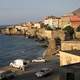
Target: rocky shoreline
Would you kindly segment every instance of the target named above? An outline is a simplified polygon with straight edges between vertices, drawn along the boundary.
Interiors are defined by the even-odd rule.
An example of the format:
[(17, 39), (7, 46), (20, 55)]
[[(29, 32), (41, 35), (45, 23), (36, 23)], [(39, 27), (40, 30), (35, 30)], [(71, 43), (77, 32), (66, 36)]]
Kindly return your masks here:
[(33, 29), (23, 30), (19, 30), (13, 27), (9, 28), (9, 27), (5, 28), (1, 28), (0, 30), (0, 34), (9, 35), (21, 35), (25, 36), (29, 38), (36, 38), (40, 40), (47, 40), (48, 38), (47, 37), (43, 35), (44, 29)]

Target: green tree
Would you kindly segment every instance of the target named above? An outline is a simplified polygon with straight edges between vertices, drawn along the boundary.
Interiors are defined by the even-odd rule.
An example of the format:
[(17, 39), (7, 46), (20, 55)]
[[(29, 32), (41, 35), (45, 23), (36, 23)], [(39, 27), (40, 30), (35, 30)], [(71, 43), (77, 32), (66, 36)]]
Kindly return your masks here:
[(47, 26), (47, 30), (53, 30), (53, 29), (48, 23)]
[(66, 40), (70, 40), (73, 39), (74, 31), (74, 30), (71, 26), (67, 26), (63, 29), (65, 33), (65, 38)]
[(66, 33), (67, 32), (71, 34), (75, 33), (74, 32), (74, 30), (71, 26), (67, 26), (63, 29)]
[(80, 32), (80, 25), (79, 25), (76, 30), (78, 32)]

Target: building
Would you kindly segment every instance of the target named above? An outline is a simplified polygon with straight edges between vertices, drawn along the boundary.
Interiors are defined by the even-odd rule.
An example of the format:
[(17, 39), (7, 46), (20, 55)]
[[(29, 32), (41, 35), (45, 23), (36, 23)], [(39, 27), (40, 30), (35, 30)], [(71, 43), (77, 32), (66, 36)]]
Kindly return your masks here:
[(60, 80), (80, 80), (80, 41), (61, 41), (61, 51), (59, 51), (60, 55), (60, 71), (59, 69), (60, 73)]
[(69, 25), (71, 25), (70, 18), (70, 16), (61, 16), (61, 18), (59, 22), (59, 27), (62, 29)]
[(15, 28), (20, 30), (22, 26), (20, 25), (15, 25)]
[(61, 67), (59, 71), (60, 71), (60, 80), (80, 80), (80, 63), (76, 63), (74, 64), (63, 66)]
[(62, 51), (58, 52), (60, 53), (60, 71), (59, 69), (60, 73), (60, 80), (80, 80), (80, 50), (75, 50), (71, 51)]
[(15, 25), (15, 28), (19, 30), (28, 30), (28, 27), (27, 26)]
[(76, 16), (70, 16), (71, 27), (72, 26), (75, 30), (80, 24), (80, 16), (74, 15)]
[(41, 28), (41, 23), (39, 22), (35, 22), (37, 23), (33, 23), (35, 24), (31, 27), (36, 28), (38, 29)]
[(27, 25), (28, 29), (31, 29), (34, 24), (32, 23), (34, 22), (29, 22), (25, 25)]
[(65, 28), (65, 27), (70, 25), (71, 26), (75, 29), (80, 25), (80, 16), (71, 15), (69, 16), (62, 16), (60, 20), (59, 25), (61, 28)]
[(46, 26), (47, 25), (52, 28), (56, 28), (59, 27), (59, 19), (61, 18), (53, 16), (49, 16), (45, 18), (43, 22)]

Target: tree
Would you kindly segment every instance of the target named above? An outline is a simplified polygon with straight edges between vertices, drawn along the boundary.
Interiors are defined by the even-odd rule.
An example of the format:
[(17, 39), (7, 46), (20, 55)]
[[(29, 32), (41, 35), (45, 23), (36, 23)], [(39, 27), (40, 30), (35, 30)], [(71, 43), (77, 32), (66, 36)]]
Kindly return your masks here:
[(74, 32), (74, 30), (71, 26), (67, 26), (63, 29), (66, 33), (67, 32), (71, 34), (75, 33)]
[(63, 29), (65, 33), (65, 38), (66, 40), (70, 40), (73, 39), (74, 30), (71, 26), (67, 26)]
[(46, 29), (49, 30), (55, 30), (56, 28), (48, 24), (45, 26), (47, 26)]
[(79, 25), (76, 30), (78, 32), (80, 32), (80, 25)]

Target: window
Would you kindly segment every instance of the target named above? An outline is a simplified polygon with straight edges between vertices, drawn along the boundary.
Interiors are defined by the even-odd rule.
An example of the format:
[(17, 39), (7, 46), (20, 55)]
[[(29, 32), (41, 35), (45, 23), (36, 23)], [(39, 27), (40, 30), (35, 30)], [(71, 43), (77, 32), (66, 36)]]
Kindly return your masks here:
[(67, 73), (66, 78), (66, 80), (75, 80), (74, 73)]

